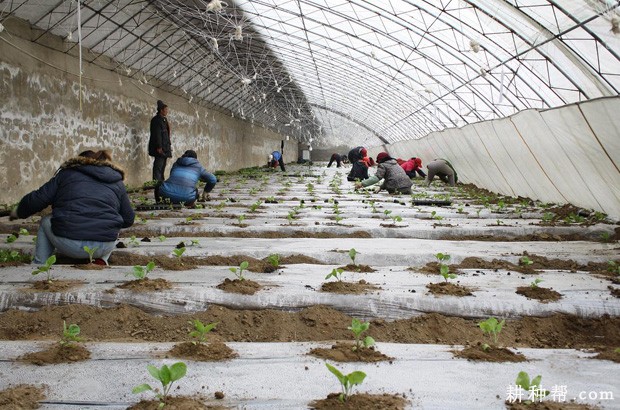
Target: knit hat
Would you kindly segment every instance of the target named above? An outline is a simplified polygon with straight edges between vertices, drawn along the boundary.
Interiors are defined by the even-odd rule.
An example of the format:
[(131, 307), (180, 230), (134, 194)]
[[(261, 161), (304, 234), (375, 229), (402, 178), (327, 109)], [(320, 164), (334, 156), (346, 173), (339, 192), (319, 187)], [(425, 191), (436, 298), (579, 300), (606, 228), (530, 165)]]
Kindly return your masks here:
[(366, 148), (362, 148), (360, 151), (360, 156), (361, 154), (362, 158), (367, 156), (367, 152)]
[(163, 109), (167, 107), (167, 106), (162, 100), (158, 100), (157, 103), (157, 112), (159, 112), (163, 110)]
[(187, 157), (197, 159), (197, 155), (195, 151), (193, 150), (188, 150), (181, 156), (183, 157)]
[(376, 163), (381, 163), (390, 159), (392, 159), (391, 158), (387, 152), (382, 152), (377, 155)]

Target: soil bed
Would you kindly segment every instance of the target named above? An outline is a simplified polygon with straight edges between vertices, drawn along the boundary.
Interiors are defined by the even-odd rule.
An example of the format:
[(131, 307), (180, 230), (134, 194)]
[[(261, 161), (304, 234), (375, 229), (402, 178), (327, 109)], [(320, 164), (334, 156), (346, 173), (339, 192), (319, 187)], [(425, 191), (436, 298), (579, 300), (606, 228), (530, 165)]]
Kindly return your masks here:
[(40, 365), (64, 363), (68, 363), (88, 360), (90, 357), (90, 352), (85, 348), (79, 344), (75, 344), (71, 346), (55, 344), (46, 349), (38, 352), (29, 353), (19, 357), (18, 360), (32, 364)]
[(354, 265), (356, 264), (347, 264), (346, 266), (342, 266), (338, 268), (345, 270), (344, 271), (358, 272), (367, 273), (372, 272), (376, 272), (376, 270), (367, 265), (360, 264)]
[(38, 409), (40, 406), (39, 401), (45, 400), (44, 388), (28, 385), (18, 385), (16, 386), (7, 388), (7, 389), (0, 391), (0, 409), (14, 409), (25, 410)]
[(252, 295), (261, 289), (262, 287), (260, 284), (254, 281), (246, 279), (242, 280), (238, 279), (231, 280), (227, 278), (222, 283), (216, 286), (217, 288), (226, 292), (243, 294), (246, 295)]
[[(249, 230), (245, 231), (225, 232), (192, 232), (190, 233), (182, 231), (164, 233), (168, 237), (224, 237), (247, 238), (267, 238), (272, 239), (287, 238), (372, 238), (371, 233), (364, 231), (354, 231), (346, 233), (316, 232), (308, 232), (299, 230), (291, 232), (285, 230), (269, 231), (260, 231)], [(156, 237), (162, 234), (161, 229), (155, 228), (151, 230), (127, 228), (122, 232), (128, 239), (132, 234), (137, 237), (144, 236)], [(288, 223), (282, 226), (289, 226)]]
[(620, 351), (617, 350), (620, 348), (616, 348), (610, 347), (612, 348), (604, 348), (598, 349), (596, 350), (600, 353), (592, 358), (594, 359), (603, 360), (609, 360), (618, 363), (620, 363)]
[(330, 348), (316, 348), (311, 350), (308, 354), (325, 359), (341, 362), (367, 362), (392, 361), (392, 358), (372, 348), (361, 347), (355, 350), (354, 349), (355, 344), (349, 343), (336, 343)]
[(549, 288), (526, 286), (521, 286), (523, 287), (518, 287), (516, 293), (526, 297), (530, 299), (534, 299), (538, 300), (542, 302), (551, 302), (556, 301), (562, 298), (561, 294)]
[(435, 295), (447, 295), (463, 297), (466, 296), (474, 296), (470, 289), (464, 286), (456, 284), (449, 282), (440, 282), (438, 283), (430, 283), (426, 285), (430, 292)]
[(179, 358), (183, 358), (196, 361), (220, 361), (227, 360), (238, 357), (238, 354), (221, 342), (213, 341), (209, 343), (199, 343), (185, 342), (174, 346), (171, 350), (167, 352), (167, 356)]
[(145, 279), (133, 280), (116, 286), (117, 288), (126, 289), (136, 292), (148, 292), (165, 290), (170, 289), (173, 287), (171, 282), (161, 278), (154, 279), (144, 278)]
[[(180, 396), (171, 396), (166, 399), (164, 408), (167, 410), (186, 410), (227, 409), (226, 407), (216, 406), (209, 406), (203, 403), (203, 399)], [(127, 408), (127, 410), (161, 410), (160, 403), (158, 400), (143, 400)]]
[[(81, 336), (90, 341), (147, 342), (186, 342), (188, 333), (194, 329), (188, 322), (197, 319), (204, 323), (220, 322), (211, 333), (226, 342), (276, 342), (352, 340), (349, 328), (353, 317), (324, 306), (313, 306), (297, 312), (287, 312), (269, 309), (253, 310), (241, 310), (212, 305), (206, 311), (192, 314), (166, 316), (152, 315), (128, 304), (110, 308), (98, 308), (86, 305), (47, 306), (39, 311), (10, 310), (0, 314), (0, 340), (56, 340), (64, 320), (80, 325)], [(519, 319), (508, 319), (502, 330), (502, 343), (508, 346), (543, 348), (583, 348), (590, 349), (600, 347), (617, 348), (620, 344), (620, 317), (582, 318), (572, 315), (557, 314), (549, 317), (526, 317)], [(471, 345), (488, 342), (477, 325), (480, 320), (446, 316), (434, 312), (408, 319), (389, 321), (378, 319), (372, 320), (367, 334), (379, 342)]]
[(315, 401), (309, 404), (311, 409), (322, 410), (339, 409), (362, 410), (400, 410), (405, 408), (407, 402), (401, 395), (380, 394), (374, 395), (362, 393), (353, 394), (349, 396), (347, 401), (343, 403), (339, 399), (340, 393), (331, 393), (324, 399)]
[(486, 350), (482, 349), (481, 345), (474, 346), (468, 346), (461, 350), (453, 351), (455, 357), (464, 358), (468, 360), (474, 361), (497, 362), (523, 362), (528, 360), (520, 353), (515, 353), (510, 350), (505, 348), (491, 347)]
[(548, 400), (527, 404), (524, 402), (519, 403), (519, 402), (512, 403), (506, 402), (506, 408), (510, 410), (595, 410), (600, 408), (584, 404), (566, 402), (563, 402)]
[(25, 291), (30, 291), (59, 292), (63, 292), (81, 286), (86, 283), (82, 281), (70, 280), (53, 280), (50, 282), (45, 280), (41, 281), (32, 282), (32, 286), (29, 288), (21, 289)]
[(360, 280), (359, 282), (347, 282), (341, 281), (329, 282), (323, 283), (321, 287), (321, 291), (326, 292), (336, 293), (343, 294), (365, 294), (376, 290), (380, 290), (381, 288), (375, 285), (369, 283), (364, 280)]

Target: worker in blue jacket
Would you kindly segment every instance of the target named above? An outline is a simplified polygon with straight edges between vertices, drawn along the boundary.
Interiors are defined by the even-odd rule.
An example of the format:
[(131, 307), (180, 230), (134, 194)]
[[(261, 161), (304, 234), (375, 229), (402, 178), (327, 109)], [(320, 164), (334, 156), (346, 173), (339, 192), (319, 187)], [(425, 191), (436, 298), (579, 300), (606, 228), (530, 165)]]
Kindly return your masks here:
[(268, 159), (268, 163), (267, 166), (270, 168), (274, 168), (278, 166), (279, 165), (281, 170), (285, 172), (285, 167), (283, 159), (283, 157), (280, 151), (274, 151), (269, 155)]
[(202, 196), (203, 201), (208, 199), (208, 194), (215, 186), (217, 182), (216, 176), (208, 172), (198, 161), (196, 152), (192, 150), (187, 150), (173, 165), (170, 173), (170, 177), (164, 182), (156, 187), (155, 192), (156, 201), (159, 202), (166, 199), (175, 204), (182, 203), (190, 207), (194, 206), (196, 200), (200, 198), (196, 185), (200, 180), (206, 183)]

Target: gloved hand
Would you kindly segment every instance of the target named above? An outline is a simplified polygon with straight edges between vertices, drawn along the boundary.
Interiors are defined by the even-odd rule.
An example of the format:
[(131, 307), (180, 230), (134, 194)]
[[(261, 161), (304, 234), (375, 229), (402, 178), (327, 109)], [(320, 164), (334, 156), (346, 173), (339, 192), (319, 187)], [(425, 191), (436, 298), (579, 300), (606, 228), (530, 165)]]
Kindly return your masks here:
[(9, 216), (9, 220), (14, 220), (19, 219), (18, 215), (17, 214), (17, 207), (16, 207), (14, 208), (13, 208)]

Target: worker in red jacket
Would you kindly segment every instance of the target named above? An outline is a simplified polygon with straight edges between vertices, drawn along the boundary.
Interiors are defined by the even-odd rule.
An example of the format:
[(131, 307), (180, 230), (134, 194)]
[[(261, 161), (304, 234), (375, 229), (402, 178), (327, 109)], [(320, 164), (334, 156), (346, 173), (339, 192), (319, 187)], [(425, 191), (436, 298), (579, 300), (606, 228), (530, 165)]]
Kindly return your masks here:
[(417, 173), (422, 177), (426, 177), (426, 175), (422, 169), (422, 163), (421, 158), (413, 157), (408, 160), (402, 163), (401, 166), (406, 173), (410, 178), (415, 178)]

